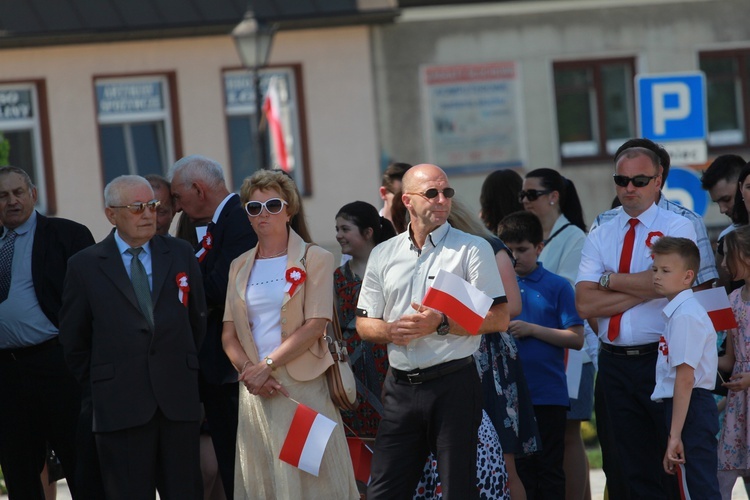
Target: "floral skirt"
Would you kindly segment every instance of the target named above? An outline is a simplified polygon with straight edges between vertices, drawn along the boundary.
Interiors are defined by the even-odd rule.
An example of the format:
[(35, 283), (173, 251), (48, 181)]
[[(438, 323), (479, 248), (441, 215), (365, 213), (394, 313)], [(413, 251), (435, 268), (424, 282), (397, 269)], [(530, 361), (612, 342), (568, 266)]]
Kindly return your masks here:
[(482, 336), (480, 347), (474, 355), (481, 381), (484, 396), (483, 407), (497, 431), (504, 453), (524, 456), (540, 450), (541, 442), (530, 394), (522, 368), (516, 343), (512, 336), (506, 332), (486, 334)]

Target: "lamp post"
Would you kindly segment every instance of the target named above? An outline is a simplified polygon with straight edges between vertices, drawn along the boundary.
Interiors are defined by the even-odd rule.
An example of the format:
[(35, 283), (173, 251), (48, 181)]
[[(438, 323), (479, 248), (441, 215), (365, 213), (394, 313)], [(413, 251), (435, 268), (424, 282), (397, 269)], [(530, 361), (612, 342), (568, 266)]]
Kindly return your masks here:
[(260, 85), (260, 69), (266, 65), (269, 56), (273, 38), (277, 29), (276, 25), (257, 21), (252, 11), (247, 11), (243, 20), (233, 29), (232, 33), (239, 55), (245, 68), (252, 69), (255, 96), (256, 128), (256, 144), (259, 152), (260, 168), (268, 168), (268, 161), (265, 142), (260, 128), (262, 113), (262, 97)]

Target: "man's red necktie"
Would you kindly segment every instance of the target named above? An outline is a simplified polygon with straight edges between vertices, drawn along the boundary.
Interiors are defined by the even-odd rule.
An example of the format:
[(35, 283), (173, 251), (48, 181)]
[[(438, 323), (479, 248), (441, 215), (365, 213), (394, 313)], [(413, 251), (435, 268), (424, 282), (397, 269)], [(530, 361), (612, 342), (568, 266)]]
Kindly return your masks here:
[[(631, 264), (635, 238), (635, 228), (639, 221), (635, 218), (631, 218), (628, 222), (630, 226), (625, 236), (623, 248), (619, 264), (618, 273), (629, 273)], [(623, 313), (614, 314), (610, 319), (608, 329), (608, 340), (613, 341), (619, 336), (622, 317)]]

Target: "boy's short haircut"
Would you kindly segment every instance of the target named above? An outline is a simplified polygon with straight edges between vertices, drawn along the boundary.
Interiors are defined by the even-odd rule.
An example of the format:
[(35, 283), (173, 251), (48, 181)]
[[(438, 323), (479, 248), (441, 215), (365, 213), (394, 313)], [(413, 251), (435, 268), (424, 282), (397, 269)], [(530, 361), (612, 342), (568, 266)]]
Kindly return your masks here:
[(520, 243), (524, 241), (528, 241), (535, 246), (543, 242), (543, 230), (542, 225), (538, 217), (533, 213), (526, 211), (518, 211), (510, 214), (503, 218), (499, 224), (498, 233), (500, 239), (507, 243)]
[(651, 250), (652, 255), (662, 255), (675, 254), (679, 256), (688, 270), (692, 270), (696, 276), (700, 267), (700, 253), (696, 243), (687, 238), (677, 237), (661, 237), (652, 245)]

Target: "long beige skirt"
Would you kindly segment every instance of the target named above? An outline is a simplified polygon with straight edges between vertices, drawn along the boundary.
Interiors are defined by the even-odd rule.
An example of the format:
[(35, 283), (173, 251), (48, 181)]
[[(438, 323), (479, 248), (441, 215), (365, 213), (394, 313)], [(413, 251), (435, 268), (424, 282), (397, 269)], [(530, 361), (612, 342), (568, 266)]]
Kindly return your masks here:
[(308, 382), (300, 382), (291, 378), (282, 366), (275, 370), (273, 375), (287, 390), (292, 398), (337, 422), (324, 453), (318, 477), (308, 473), (282, 461), (278, 457), (296, 409), (297, 404), (278, 392), (273, 398), (264, 398), (250, 394), (244, 386), (240, 383), (239, 414), (235, 467), (235, 499), (343, 499), (359, 499), (350, 456), (340, 414), (331, 401), (324, 375)]

